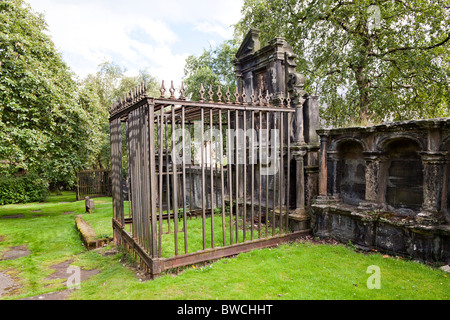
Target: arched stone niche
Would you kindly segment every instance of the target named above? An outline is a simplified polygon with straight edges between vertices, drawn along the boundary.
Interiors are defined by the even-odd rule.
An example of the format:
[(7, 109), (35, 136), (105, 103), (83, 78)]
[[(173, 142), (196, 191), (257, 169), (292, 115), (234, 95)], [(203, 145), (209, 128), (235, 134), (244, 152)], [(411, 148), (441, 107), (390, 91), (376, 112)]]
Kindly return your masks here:
[(336, 189), (331, 193), (339, 195), (343, 203), (357, 206), (361, 202), (365, 200), (366, 183), (365, 176), (365, 161), (363, 155), (363, 148), (362, 144), (354, 140), (344, 140), (337, 144), (336, 153), (337, 158), (336, 173)]
[(413, 215), (413, 211), (419, 210), (423, 203), (423, 166), (420, 154), (422, 147), (415, 140), (405, 137), (401, 137), (389, 141), (384, 144), (384, 152), (387, 157), (386, 194), (386, 204), (396, 210), (396, 212), (408, 215)]

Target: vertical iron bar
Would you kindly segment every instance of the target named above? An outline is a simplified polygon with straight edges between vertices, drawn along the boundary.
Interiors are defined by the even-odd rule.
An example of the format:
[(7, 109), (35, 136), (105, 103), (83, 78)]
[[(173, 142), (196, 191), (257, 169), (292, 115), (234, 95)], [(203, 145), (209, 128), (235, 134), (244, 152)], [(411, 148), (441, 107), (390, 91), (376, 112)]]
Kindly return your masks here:
[(266, 185), (266, 195), (265, 199), (266, 205), (266, 237), (270, 236), (269, 235), (268, 227), (269, 221), (269, 177), (268, 173), (269, 159), (269, 129), (270, 131), (269, 118), (270, 114), (267, 110), (266, 115), (266, 173), (265, 177)]
[(203, 250), (207, 249), (206, 248), (206, 236), (205, 231), (206, 233), (205, 218), (205, 191), (206, 193), (205, 184), (205, 173), (204, 162), (205, 158), (204, 141), (204, 109), (205, 108), (201, 107), (201, 161), (202, 183), (202, 228), (203, 246)]
[(173, 196), (174, 226), (174, 233), (175, 251), (175, 255), (178, 256), (178, 182), (177, 175), (178, 175), (175, 151), (176, 151), (175, 144), (176, 146), (176, 127), (175, 110), (175, 106), (173, 105), (171, 106), (172, 124), (171, 130), (172, 136), (172, 144), (171, 148), (172, 152), (172, 168), (173, 190)]
[(286, 180), (287, 178), (286, 205), (286, 233), (289, 233), (289, 211), (290, 205), (289, 207), (290, 195), (290, 176), (291, 156), (290, 143), (291, 135), (291, 131), (292, 127), (291, 122), (291, 113), (288, 113), (287, 116), (287, 173)]
[(141, 112), (141, 138), (142, 162), (143, 160), (142, 171), (143, 175), (142, 180), (142, 186), (143, 212), (143, 233), (145, 248), (150, 252), (152, 247), (150, 243), (149, 228), (151, 209), (150, 202), (151, 204), (151, 198), (149, 198), (149, 191), (150, 191), (148, 187), (150, 182), (149, 164), (148, 131), (149, 126), (148, 111), (147, 106), (139, 108)]
[[(166, 185), (167, 205), (166, 204), (167, 213), (168, 233), (170, 233), (170, 228), (171, 230), (170, 223), (170, 213), (171, 209), (170, 202), (170, 185), (169, 154), (169, 143), (168, 126), (169, 122), (168, 120), (168, 116), (165, 116), (165, 138), (166, 146), (165, 144), (166, 162)], [(171, 128), (172, 130), (172, 125)]]
[(233, 190), (232, 183), (233, 185), (232, 165), (231, 142), (231, 112), (229, 108), (227, 111), (227, 159), (228, 181), (228, 192), (229, 196), (230, 218), (230, 245), (233, 244)]
[(128, 130), (129, 130), (128, 134), (129, 156), (128, 160), (129, 172), (129, 189), (128, 191), (129, 203), (131, 207), (130, 214), (131, 212), (132, 222), (130, 230), (131, 234), (135, 235), (135, 221), (134, 198), (134, 144), (133, 137), (134, 133), (133, 120), (132, 115), (130, 112), (127, 119), (128, 125)]
[(149, 192), (151, 197), (151, 228), (150, 232), (151, 236), (152, 252), (152, 256), (156, 258), (161, 256), (158, 255), (157, 226), (157, 196), (156, 191), (157, 186), (156, 173), (156, 169), (155, 134), (155, 126), (154, 105), (150, 105), (148, 112), (149, 131), (148, 140), (149, 144), (148, 147), (150, 154), (149, 153), (150, 166), (149, 170), (150, 180)]
[[(272, 153), (271, 157), (274, 162), (272, 165), (277, 165), (277, 144), (275, 132), (276, 132), (277, 124), (276, 112), (273, 112), (273, 120), (274, 136), (271, 135)], [(276, 173), (274, 173), (272, 178), (273, 194), (272, 212), (273, 220), (272, 233), (273, 237), (275, 235), (276, 223)]]
[(133, 220), (135, 223), (134, 229), (135, 233), (135, 239), (139, 240), (140, 234), (140, 226), (139, 203), (139, 198), (138, 175), (138, 160), (139, 156), (138, 151), (138, 133), (137, 120), (136, 110), (133, 110), (131, 114), (132, 114), (133, 118), (133, 132), (134, 130), (133, 137), (134, 155), (133, 159), (134, 173), (134, 198), (133, 196), (134, 201)]
[(284, 126), (283, 125), (283, 116), (282, 112), (279, 112), (279, 127), (280, 153), (279, 160), (280, 158), (279, 167), (279, 175), (278, 179), (279, 183), (279, 188), (278, 192), (279, 194), (279, 198), (280, 230), (280, 235), (283, 231), (283, 221), (282, 217), (283, 209), (282, 211), (283, 205), (283, 194), (284, 170), (284, 161), (283, 156), (284, 158), (283, 138), (284, 134), (283, 133)]
[[(188, 165), (189, 171), (189, 181), (190, 185), (189, 190), (189, 206), (190, 214), (192, 214), (193, 204), (193, 193), (194, 183), (192, 175), (192, 159)], [(192, 133), (194, 127), (192, 123), (190, 123), (189, 126), (189, 132)], [(189, 141), (190, 147), (192, 147), (192, 145), (191, 141)], [(185, 233), (187, 230), (187, 228), (185, 228)], [(192, 151), (190, 155), (191, 157), (192, 155)]]
[(255, 165), (255, 151), (254, 153), (255, 146), (254, 142), (255, 136), (254, 137), (255, 124), (254, 111), (251, 111), (251, 161), (250, 166), (251, 164), (251, 240), (253, 240), (254, 224), (254, 189), (255, 171), (254, 173)]
[(239, 146), (239, 127), (238, 110), (236, 110), (235, 113), (235, 136), (236, 140), (235, 147), (236, 160), (235, 165), (235, 172), (236, 192), (235, 190), (236, 198), (236, 215), (235, 213), (236, 219), (236, 243), (239, 243), (238, 223), (239, 211)]
[(213, 168), (214, 170), (213, 161), (212, 151), (213, 147), (213, 112), (212, 108), (210, 108), (209, 113), (209, 120), (210, 133), (209, 131), (210, 139), (210, 192), (210, 198), (211, 204), (210, 202), (211, 210), (211, 247), (214, 248), (215, 244), (214, 239), (215, 241), (214, 232), (214, 181), (213, 183), (214, 177), (214, 175)]
[(149, 162), (149, 146), (148, 137), (149, 133), (148, 131), (149, 127), (148, 110), (147, 106), (141, 108), (142, 118), (143, 124), (142, 133), (143, 131), (142, 140), (143, 162), (143, 186), (142, 190), (143, 192), (142, 197), (145, 203), (145, 210), (143, 216), (144, 235), (144, 239), (146, 246), (148, 252), (152, 253), (151, 250), (152, 246), (150, 241), (151, 237), (150, 234), (151, 202), (151, 198), (149, 190), (150, 183)]
[(142, 224), (142, 197), (141, 199), (142, 193), (141, 187), (142, 175), (141, 170), (142, 166), (141, 141), (141, 134), (142, 136), (141, 127), (141, 119), (139, 109), (135, 109), (136, 137), (137, 152), (136, 163), (136, 168), (137, 174), (136, 178), (137, 182), (136, 184), (137, 188), (136, 196), (137, 200), (136, 202), (138, 210), (137, 211), (137, 215), (138, 215), (137, 219), (139, 223), (138, 228), (138, 239), (140, 244), (143, 244), (142, 231), (143, 231)]
[(247, 144), (246, 131), (247, 123), (246, 117), (247, 111), (243, 111), (243, 185), (242, 183), (243, 191), (243, 242), (247, 241), (246, 240), (246, 229), (247, 209), (247, 164), (248, 166), (247, 157)]
[(263, 112), (259, 111), (259, 120), (258, 141), (258, 162), (259, 168), (258, 166), (259, 172), (259, 203), (258, 224), (258, 238), (261, 238), (261, 232), (262, 214), (261, 210), (262, 200), (262, 171), (261, 173), (262, 167), (262, 113)]
[(128, 206), (129, 212), (128, 217), (130, 218), (132, 217), (131, 196), (131, 175), (130, 158), (131, 154), (130, 141), (130, 124), (128, 118), (126, 121), (126, 136), (127, 156), (127, 178), (126, 180), (128, 192)]
[(159, 168), (158, 172), (159, 176), (159, 221), (158, 254), (161, 258), (162, 250), (163, 216), (163, 157), (164, 147), (163, 143), (164, 143), (163, 139), (164, 131), (164, 117), (163, 110), (161, 107), (160, 111), (159, 120), (160, 121), (158, 130), (159, 134)]
[(223, 246), (227, 245), (226, 244), (225, 229), (225, 204), (224, 191), (225, 187), (224, 183), (223, 152), (223, 134), (222, 115), (222, 111), (223, 110), (219, 109), (219, 130), (220, 142), (219, 146), (220, 150), (219, 154), (221, 182), (221, 195), (222, 217), (222, 226)]
[(182, 130), (182, 170), (183, 192), (182, 191), (183, 198), (183, 210), (184, 238), (185, 252), (187, 255), (188, 251), (187, 228), (187, 219), (186, 214), (187, 216), (186, 207), (186, 161), (185, 138), (186, 140), (185, 133), (185, 106), (182, 106), (181, 122)]
[(137, 119), (136, 110), (133, 110), (131, 113), (133, 121), (134, 133), (133, 137), (134, 153), (134, 173), (135, 171), (134, 178), (134, 210), (133, 220), (135, 223), (135, 232), (134, 236), (137, 241), (140, 241), (140, 222), (139, 205), (138, 207), (139, 199), (138, 176), (138, 169), (139, 147), (137, 142), (138, 140), (138, 136)]

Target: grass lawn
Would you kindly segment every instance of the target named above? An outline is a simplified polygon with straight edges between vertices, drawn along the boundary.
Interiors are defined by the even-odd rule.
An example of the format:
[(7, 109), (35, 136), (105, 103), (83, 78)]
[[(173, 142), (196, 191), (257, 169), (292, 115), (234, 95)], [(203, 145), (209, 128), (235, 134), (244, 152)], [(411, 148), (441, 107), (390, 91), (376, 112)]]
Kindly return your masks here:
[[(75, 227), (74, 215), (79, 214), (95, 228), (97, 235), (112, 236), (111, 219), (112, 215), (111, 198), (96, 198), (94, 214), (84, 214), (84, 201), (75, 202), (75, 193), (65, 192), (60, 196), (51, 195), (45, 203), (0, 206), (0, 256), (11, 247), (25, 245), (32, 254), (15, 260), (0, 261), (0, 272), (6, 272), (20, 282), (20, 287), (1, 299), (18, 299), (66, 289), (65, 279), (46, 280), (53, 271), (50, 266), (70, 259), (74, 260), (73, 264), (88, 269), (97, 269), (101, 272), (82, 283), (81, 289), (74, 291), (67, 299), (87, 300), (104, 299), (136, 300), (145, 299), (191, 300), (195, 299), (220, 300), (276, 300), (280, 299), (295, 300), (309, 300), (313, 299), (328, 300), (448, 300), (450, 295), (450, 283), (448, 274), (436, 268), (419, 263), (393, 257), (387, 257), (378, 253), (364, 254), (356, 252), (350, 247), (342, 245), (318, 244), (312, 241), (297, 242), (270, 249), (263, 249), (241, 254), (234, 258), (220, 260), (206, 266), (187, 267), (177, 276), (168, 274), (151, 281), (140, 281), (132, 268), (128, 266), (129, 259), (121, 253), (105, 256), (101, 252), (112, 248), (113, 244), (100, 250), (86, 251)], [(369, 289), (366, 284), (371, 274), (366, 272), (369, 266), (379, 266), (381, 289)], [(20, 215), (20, 219), (2, 219), (2, 217)]]

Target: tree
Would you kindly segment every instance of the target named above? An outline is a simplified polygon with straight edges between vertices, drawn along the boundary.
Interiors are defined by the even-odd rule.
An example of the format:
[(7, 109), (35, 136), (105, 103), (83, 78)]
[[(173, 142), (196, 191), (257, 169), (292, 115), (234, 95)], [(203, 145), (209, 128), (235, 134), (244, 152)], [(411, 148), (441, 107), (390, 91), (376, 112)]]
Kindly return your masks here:
[(449, 52), (450, 32), (449, 1), (419, 0), (381, 0), (377, 1), (367, 0), (350, 1), (312, 0), (305, 1), (289, 0), (245, 0), (242, 10), (243, 17), (236, 27), (237, 33), (246, 33), (249, 28), (258, 28), (261, 32), (261, 41), (265, 43), (275, 37), (285, 37), (298, 55), (298, 71), (305, 75), (309, 91), (316, 91), (319, 95), (324, 109), (321, 116), (330, 123), (340, 125), (350, 122), (364, 123), (417, 118), (450, 116), (449, 106), (450, 56)]
[[(148, 96), (159, 96), (159, 84), (157, 79), (151, 75), (147, 69), (141, 69), (137, 76), (125, 76), (126, 70), (113, 62), (105, 61), (98, 66), (98, 71), (94, 74), (89, 74), (81, 83), (82, 92), (92, 95), (90, 102), (91, 118), (97, 129), (93, 142), (96, 143), (95, 153), (91, 162), (85, 164), (92, 169), (104, 169), (110, 167), (110, 141), (109, 112), (111, 105), (120, 98), (144, 82), (147, 82)], [(124, 150), (124, 158), (126, 155), (126, 148)], [(125, 142), (122, 146), (125, 148)]]
[[(238, 47), (236, 40), (228, 40), (216, 47), (206, 50), (198, 57), (192, 55), (187, 58), (184, 71), (185, 75), (184, 80), (186, 87), (187, 94), (191, 100), (200, 100), (200, 95), (199, 93), (202, 83), (206, 92), (209, 90), (209, 85), (213, 86), (216, 93), (218, 85), (222, 87), (221, 92), (226, 93), (226, 87), (230, 88), (231, 94), (233, 94), (236, 87), (236, 83), (233, 63)], [(206, 93), (205, 98), (209, 96)]]
[[(0, 160), (7, 161), (11, 173), (20, 168), (40, 174), (53, 183), (60, 182), (71, 185), (75, 182), (75, 172), (87, 162), (93, 150), (90, 143), (90, 136), (94, 132), (87, 108), (83, 108), (78, 102), (88, 97), (84, 94), (78, 94), (78, 88), (72, 73), (65, 63), (48, 35), (46, 35), (47, 26), (42, 15), (35, 13), (23, 0), (0, 0)], [(90, 104), (84, 103), (84, 107)]]

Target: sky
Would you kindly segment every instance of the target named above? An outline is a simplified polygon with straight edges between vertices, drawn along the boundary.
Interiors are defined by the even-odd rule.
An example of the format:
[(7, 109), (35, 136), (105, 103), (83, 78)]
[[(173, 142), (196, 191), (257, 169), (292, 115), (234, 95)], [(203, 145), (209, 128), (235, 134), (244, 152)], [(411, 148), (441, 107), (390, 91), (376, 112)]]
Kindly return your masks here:
[(126, 1), (112, 0), (27, 0), (33, 10), (44, 14), (53, 41), (72, 71), (82, 78), (95, 73), (99, 64), (105, 61), (110, 61), (127, 70), (126, 75), (132, 76), (137, 75), (139, 70), (148, 69), (152, 75), (159, 79), (180, 85), (184, 72), (185, 59), (190, 55), (200, 55), (203, 51), (233, 37), (233, 24), (239, 22), (243, 0), (130, 0)]

